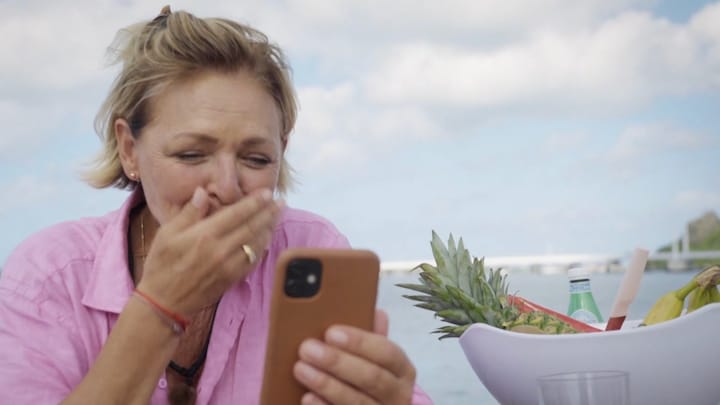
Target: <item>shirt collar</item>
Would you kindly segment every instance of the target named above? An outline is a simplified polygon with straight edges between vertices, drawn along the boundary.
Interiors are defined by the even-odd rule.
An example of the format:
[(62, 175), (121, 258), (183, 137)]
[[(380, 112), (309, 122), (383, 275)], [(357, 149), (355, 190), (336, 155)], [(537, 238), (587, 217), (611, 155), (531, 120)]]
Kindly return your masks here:
[(96, 309), (119, 314), (122, 310), (134, 289), (134, 284), (130, 274), (128, 259), (128, 235), (130, 211), (145, 200), (141, 188), (136, 188), (119, 209), (107, 215), (107, 225), (98, 244), (88, 286), (82, 300), (83, 305)]

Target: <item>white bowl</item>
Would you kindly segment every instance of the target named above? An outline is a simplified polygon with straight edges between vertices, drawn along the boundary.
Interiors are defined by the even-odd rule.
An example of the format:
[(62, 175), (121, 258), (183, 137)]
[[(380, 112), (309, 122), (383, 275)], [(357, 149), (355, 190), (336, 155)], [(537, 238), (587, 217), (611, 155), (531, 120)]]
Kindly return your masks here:
[(473, 324), (459, 339), (466, 357), (482, 383), (501, 404), (538, 404), (537, 378), (544, 375), (568, 372), (603, 370), (627, 371), (630, 375), (630, 395), (632, 404), (669, 404), (718, 405), (720, 401), (720, 303), (715, 303), (673, 320), (654, 325), (606, 332), (587, 333), (574, 335), (538, 335), (510, 332), (483, 324)]

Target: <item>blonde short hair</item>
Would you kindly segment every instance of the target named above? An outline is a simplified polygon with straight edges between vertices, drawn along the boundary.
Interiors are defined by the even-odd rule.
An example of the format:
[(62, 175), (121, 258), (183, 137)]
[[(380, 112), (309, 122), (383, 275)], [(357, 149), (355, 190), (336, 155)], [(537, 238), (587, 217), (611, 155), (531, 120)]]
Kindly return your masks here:
[[(203, 70), (215, 70), (223, 72), (246, 70), (255, 76), (273, 98), (281, 114), (281, 135), (285, 143), (295, 124), (297, 112), (296, 100), (290, 77), (290, 69), (280, 48), (269, 42), (265, 34), (248, 26), (223, 18), (199, 18), (184, 11), (172, 12), (167, 5), (153, 21), (138, 23), (119, 31), (110, 49), (114, 56), (112, 63), (121, 63), (122, 67), (96, 117), (95, 128), (103, 143), (103, 149), (95, 159), (93, 168), (84, 173), (85, 180), (95, 188), (117, 187), (123, 189), (134, 189), (137, 185), (126, 176), (121, 166), (113, 123), (120, 118), (126, 119), (135, 138), (150, 119), (149, 101), (167, 85)], [(276, 190), (284, 194), (292, 184), (290, 167), (283, 156)]]

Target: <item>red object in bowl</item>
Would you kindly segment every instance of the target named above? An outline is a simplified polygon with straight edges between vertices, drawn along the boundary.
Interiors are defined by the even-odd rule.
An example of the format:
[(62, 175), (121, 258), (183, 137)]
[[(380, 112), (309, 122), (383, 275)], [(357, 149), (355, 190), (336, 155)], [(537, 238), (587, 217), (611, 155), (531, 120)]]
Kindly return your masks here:
[(601, 332), (602, 330), (558, 312), (525, 299), (516, 295), (508, 296), (508, 302), (519, 310), (524, 313), (535, 311), (540, 311), (553, 316), (565, 322), (579, 332)]

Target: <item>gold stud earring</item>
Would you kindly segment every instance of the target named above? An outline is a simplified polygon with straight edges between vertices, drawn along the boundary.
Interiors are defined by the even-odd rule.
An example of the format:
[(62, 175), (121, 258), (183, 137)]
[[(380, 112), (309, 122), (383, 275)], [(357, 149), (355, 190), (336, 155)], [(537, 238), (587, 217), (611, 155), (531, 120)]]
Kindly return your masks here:
[(133, 181), (137, 181), (137, 174), (135, 172), (131, 172), (130, 171), (129, 176)]

